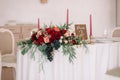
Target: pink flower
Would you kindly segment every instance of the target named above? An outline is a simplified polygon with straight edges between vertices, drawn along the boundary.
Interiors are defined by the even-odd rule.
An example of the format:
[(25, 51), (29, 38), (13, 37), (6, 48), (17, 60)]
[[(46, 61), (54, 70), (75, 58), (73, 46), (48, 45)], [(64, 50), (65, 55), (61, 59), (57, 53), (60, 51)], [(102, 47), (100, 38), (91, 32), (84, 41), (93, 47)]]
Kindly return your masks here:
[(50, 41), (48, 36), (45, 36), (44, 38), (44, 42), (47, 43), (51, 42)]
[(59, 27), (54, 27), (53, 29), (58, 32), (60, 32), (60, 31)]
[(70, 36), (70, 32), (69, 31), (65, 31), (67, 32), (63, 35), (66, 37), (69, 37)]

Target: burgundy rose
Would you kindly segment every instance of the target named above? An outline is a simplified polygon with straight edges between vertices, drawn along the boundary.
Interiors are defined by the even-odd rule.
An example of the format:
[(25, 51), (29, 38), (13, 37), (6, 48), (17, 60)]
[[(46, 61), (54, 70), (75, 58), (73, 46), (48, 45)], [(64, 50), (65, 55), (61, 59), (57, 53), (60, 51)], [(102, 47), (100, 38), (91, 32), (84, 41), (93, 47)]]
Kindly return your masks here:
[(70, 35), (74, 37), (75, 36), (74, 33), (70, 33), (72, 34)]
[(53, 43), (55, 39), (55, 33), (54, 29), (50, 28), (48, 28), (47, 27), (46, 32), (50, 37), (50, 43)]
[(75, 45), (76, 43), (76, 41), (74, 40), (72, 40), (72, 44)]
[(54, 43), (55, 40), (59, 40), (61, 36), (61, 33), (59, 28), (57, 27), (53, 27), (55, 28), (48, 28), (47, 27), (46, 32), (50, 37), (50, 43)]
[(46, 28), (46, 32), (49, 34), (51, 32), (51, 28)]
[(55, 39), (59, 40), (62, 35), (61, 35), (60, 31), (56, 31), (55, 34)]
[(44, 43), (44, 35), (42, 35), (38, 37), (37, 44), (39, 45)]
[(32, 42), (37, 41), (36, 34), (37, 36), (37, 33), (33, 33), (35, 34), (32, 34), (31, 38)]
[(68, 30), (62, 29), (61, 33), (64, 35), (67, 31)]
[(53, 43), (55, 40), (55, 34), (53, 33), (48, 34), (50, 35), (50, 43)]

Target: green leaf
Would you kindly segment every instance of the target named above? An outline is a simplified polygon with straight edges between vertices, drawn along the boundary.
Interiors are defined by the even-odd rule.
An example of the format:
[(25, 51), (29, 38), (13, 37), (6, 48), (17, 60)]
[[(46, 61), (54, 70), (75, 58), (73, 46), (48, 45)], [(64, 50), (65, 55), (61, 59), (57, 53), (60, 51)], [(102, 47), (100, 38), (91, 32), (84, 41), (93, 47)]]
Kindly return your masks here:
[(29, 45), (22, 45), (22, 49), (21, 53), (24, 55), (32, 48), (32, 44), (27, 44)]
[(86, 45), (88, 44), (84, 41), (82, 41), (83, 46), (86, 48), (88, 47)]
[(28, 52), (29, 48), (27, 47), (26, 47), (21, 51), (22, 55), (24, 55)]
[(46, 50), (47, 45), (39, 45), (38, 48), (39, 52), (40, 51), (45, 55), (46, 55), (45, 52), (45, 48)]
[(73, 46), (70, 45), (72, 44), (66, 44), (68, 45), (64, 45), (62, 46), (63, 52), (64, 55), (68, 55), (69, 57), (69, 62), (73, 62), (73, 59), (76, 58), (75, 54), (76, 56), (75, 50)]
[[(30, 57), (35, 60), (35, 55), (34, 55), (37, 49), (37, 47), (38, 46), (34, 45), (31, 47), (32, 49), (31, 48), (31, 53)], [(29, 49), (30, 49), (30, 48), (29, 48)]]

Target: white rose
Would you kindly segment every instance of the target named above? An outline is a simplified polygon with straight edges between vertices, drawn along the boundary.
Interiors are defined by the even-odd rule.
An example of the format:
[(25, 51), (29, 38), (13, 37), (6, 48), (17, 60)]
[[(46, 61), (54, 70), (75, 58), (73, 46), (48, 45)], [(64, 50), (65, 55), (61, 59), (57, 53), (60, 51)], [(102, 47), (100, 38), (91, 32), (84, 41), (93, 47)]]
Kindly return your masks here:
[(63, 39), (63, 36), (59, 37), (62, 39)]
[(62, 43), (62, 40), (60, 38), (59, 42)]
[(66, 40), (63, 41), (67, 44), (69, 42)]

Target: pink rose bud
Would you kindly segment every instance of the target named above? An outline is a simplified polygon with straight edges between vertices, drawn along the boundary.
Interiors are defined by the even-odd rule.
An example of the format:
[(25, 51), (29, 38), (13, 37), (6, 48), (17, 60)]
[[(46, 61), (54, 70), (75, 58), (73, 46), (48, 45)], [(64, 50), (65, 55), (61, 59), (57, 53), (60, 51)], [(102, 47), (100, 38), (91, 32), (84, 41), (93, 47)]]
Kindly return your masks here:
[(49, 37), (47, 36), (44, 37), (44, 42), (47, 43), (51, 42), (49, 41)]

